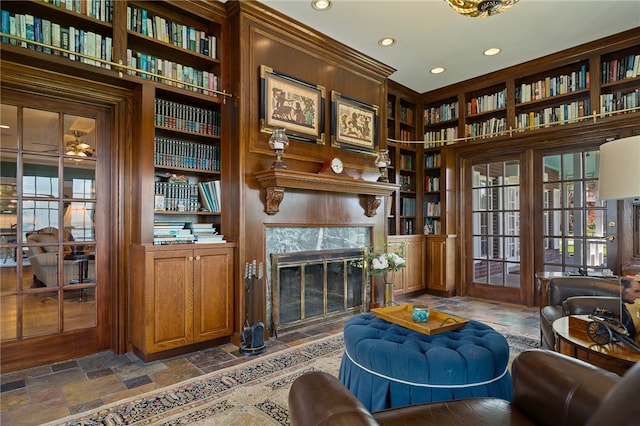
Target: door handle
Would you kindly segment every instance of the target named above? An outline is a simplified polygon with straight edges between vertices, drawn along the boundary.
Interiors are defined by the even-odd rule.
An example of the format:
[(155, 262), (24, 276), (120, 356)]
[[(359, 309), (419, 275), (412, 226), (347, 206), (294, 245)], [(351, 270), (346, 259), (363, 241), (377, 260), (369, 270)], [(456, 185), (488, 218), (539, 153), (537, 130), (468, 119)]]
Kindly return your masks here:
[(616, 239), (615, 235), (610, 235), (602, 237), (602, 239), (607, 241), (610, 242), (616, 241), (614, 240)]
[(195, 260), (199, 261), (201, 259), (201, 255), (200, 257), (199, 255), (195, 257)]

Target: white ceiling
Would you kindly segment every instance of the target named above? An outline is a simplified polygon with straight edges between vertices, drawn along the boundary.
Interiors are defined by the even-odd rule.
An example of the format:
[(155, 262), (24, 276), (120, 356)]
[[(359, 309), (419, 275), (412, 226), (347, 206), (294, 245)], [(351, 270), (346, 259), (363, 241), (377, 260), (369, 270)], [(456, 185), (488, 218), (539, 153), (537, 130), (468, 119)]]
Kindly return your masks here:
[[(322, 13), (311, 8), (311, 0), (259, 0), (264, 4), (397, 70), (389, 78), (420, 93), (429, 91), (517, 64), (584, 43), (640, 26), (640, 0), (521, 0), (506, 12), (486, 18), (472, 18), (459, 15), (442, 0), (333, 0), (332, 8)], [(397, 39), (395, 46), (385, 48), (378, 46), (377, 41), (386, 35)], [(490, 47), (499, 47), (503, 51), (495, 57), (485, 57), (481, 52)], [(437, 65), (447, 68), (443, 74), (433, 75), (428, 71)]]

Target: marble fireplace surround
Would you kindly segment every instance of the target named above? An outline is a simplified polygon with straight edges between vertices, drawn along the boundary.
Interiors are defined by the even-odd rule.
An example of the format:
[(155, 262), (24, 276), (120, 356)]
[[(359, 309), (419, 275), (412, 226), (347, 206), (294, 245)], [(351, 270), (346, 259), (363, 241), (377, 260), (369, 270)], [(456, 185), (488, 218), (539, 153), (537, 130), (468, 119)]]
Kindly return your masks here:
[[(272, 296), (271, 292), (272, 278), (272, 254), (293, 253), (342, 249), (367, 248), (371, 246), (371, 227), (366, 226), (269, 226), (266, 229), (266, 300), (266, 326), (268, 330), (272, 330)], [(368, 281), (365, 285), (365, 299), (370, 300), (370, 289)]]

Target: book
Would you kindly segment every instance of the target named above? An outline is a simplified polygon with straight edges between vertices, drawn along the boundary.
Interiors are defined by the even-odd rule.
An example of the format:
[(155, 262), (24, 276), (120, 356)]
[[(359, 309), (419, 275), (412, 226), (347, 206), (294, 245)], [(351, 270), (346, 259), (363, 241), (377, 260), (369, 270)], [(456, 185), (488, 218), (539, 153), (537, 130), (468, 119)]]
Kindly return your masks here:
[[(6, 10), (2, 10), (1, 12), (0, 31), (5, 34), (11, 34), (10, 25), (10, 12)], [(2, 37), (0, 40), (1, 42), (6, 43), (9, 41), (8, 37)]]

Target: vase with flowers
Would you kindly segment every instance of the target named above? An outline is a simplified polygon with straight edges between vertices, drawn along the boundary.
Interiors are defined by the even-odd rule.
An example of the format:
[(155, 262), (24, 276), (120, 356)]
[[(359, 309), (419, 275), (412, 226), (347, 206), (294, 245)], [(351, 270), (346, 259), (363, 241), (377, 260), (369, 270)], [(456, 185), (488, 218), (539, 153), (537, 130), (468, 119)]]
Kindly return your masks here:
[(406, 263), (404, 255), (404, 243), (399, 248), (394, 251), (390, 251), (388, 246), (385, 247), (385, 251), (381, 253), (377, 253), (372, 250), (367, 257), (368, 264), (371, 275), (380, 275), (383, 277), (384, 285), (384, 306), (390, 306), (393, 302), (393, 289), (395, 278), (395, 273), (406, 266)]

